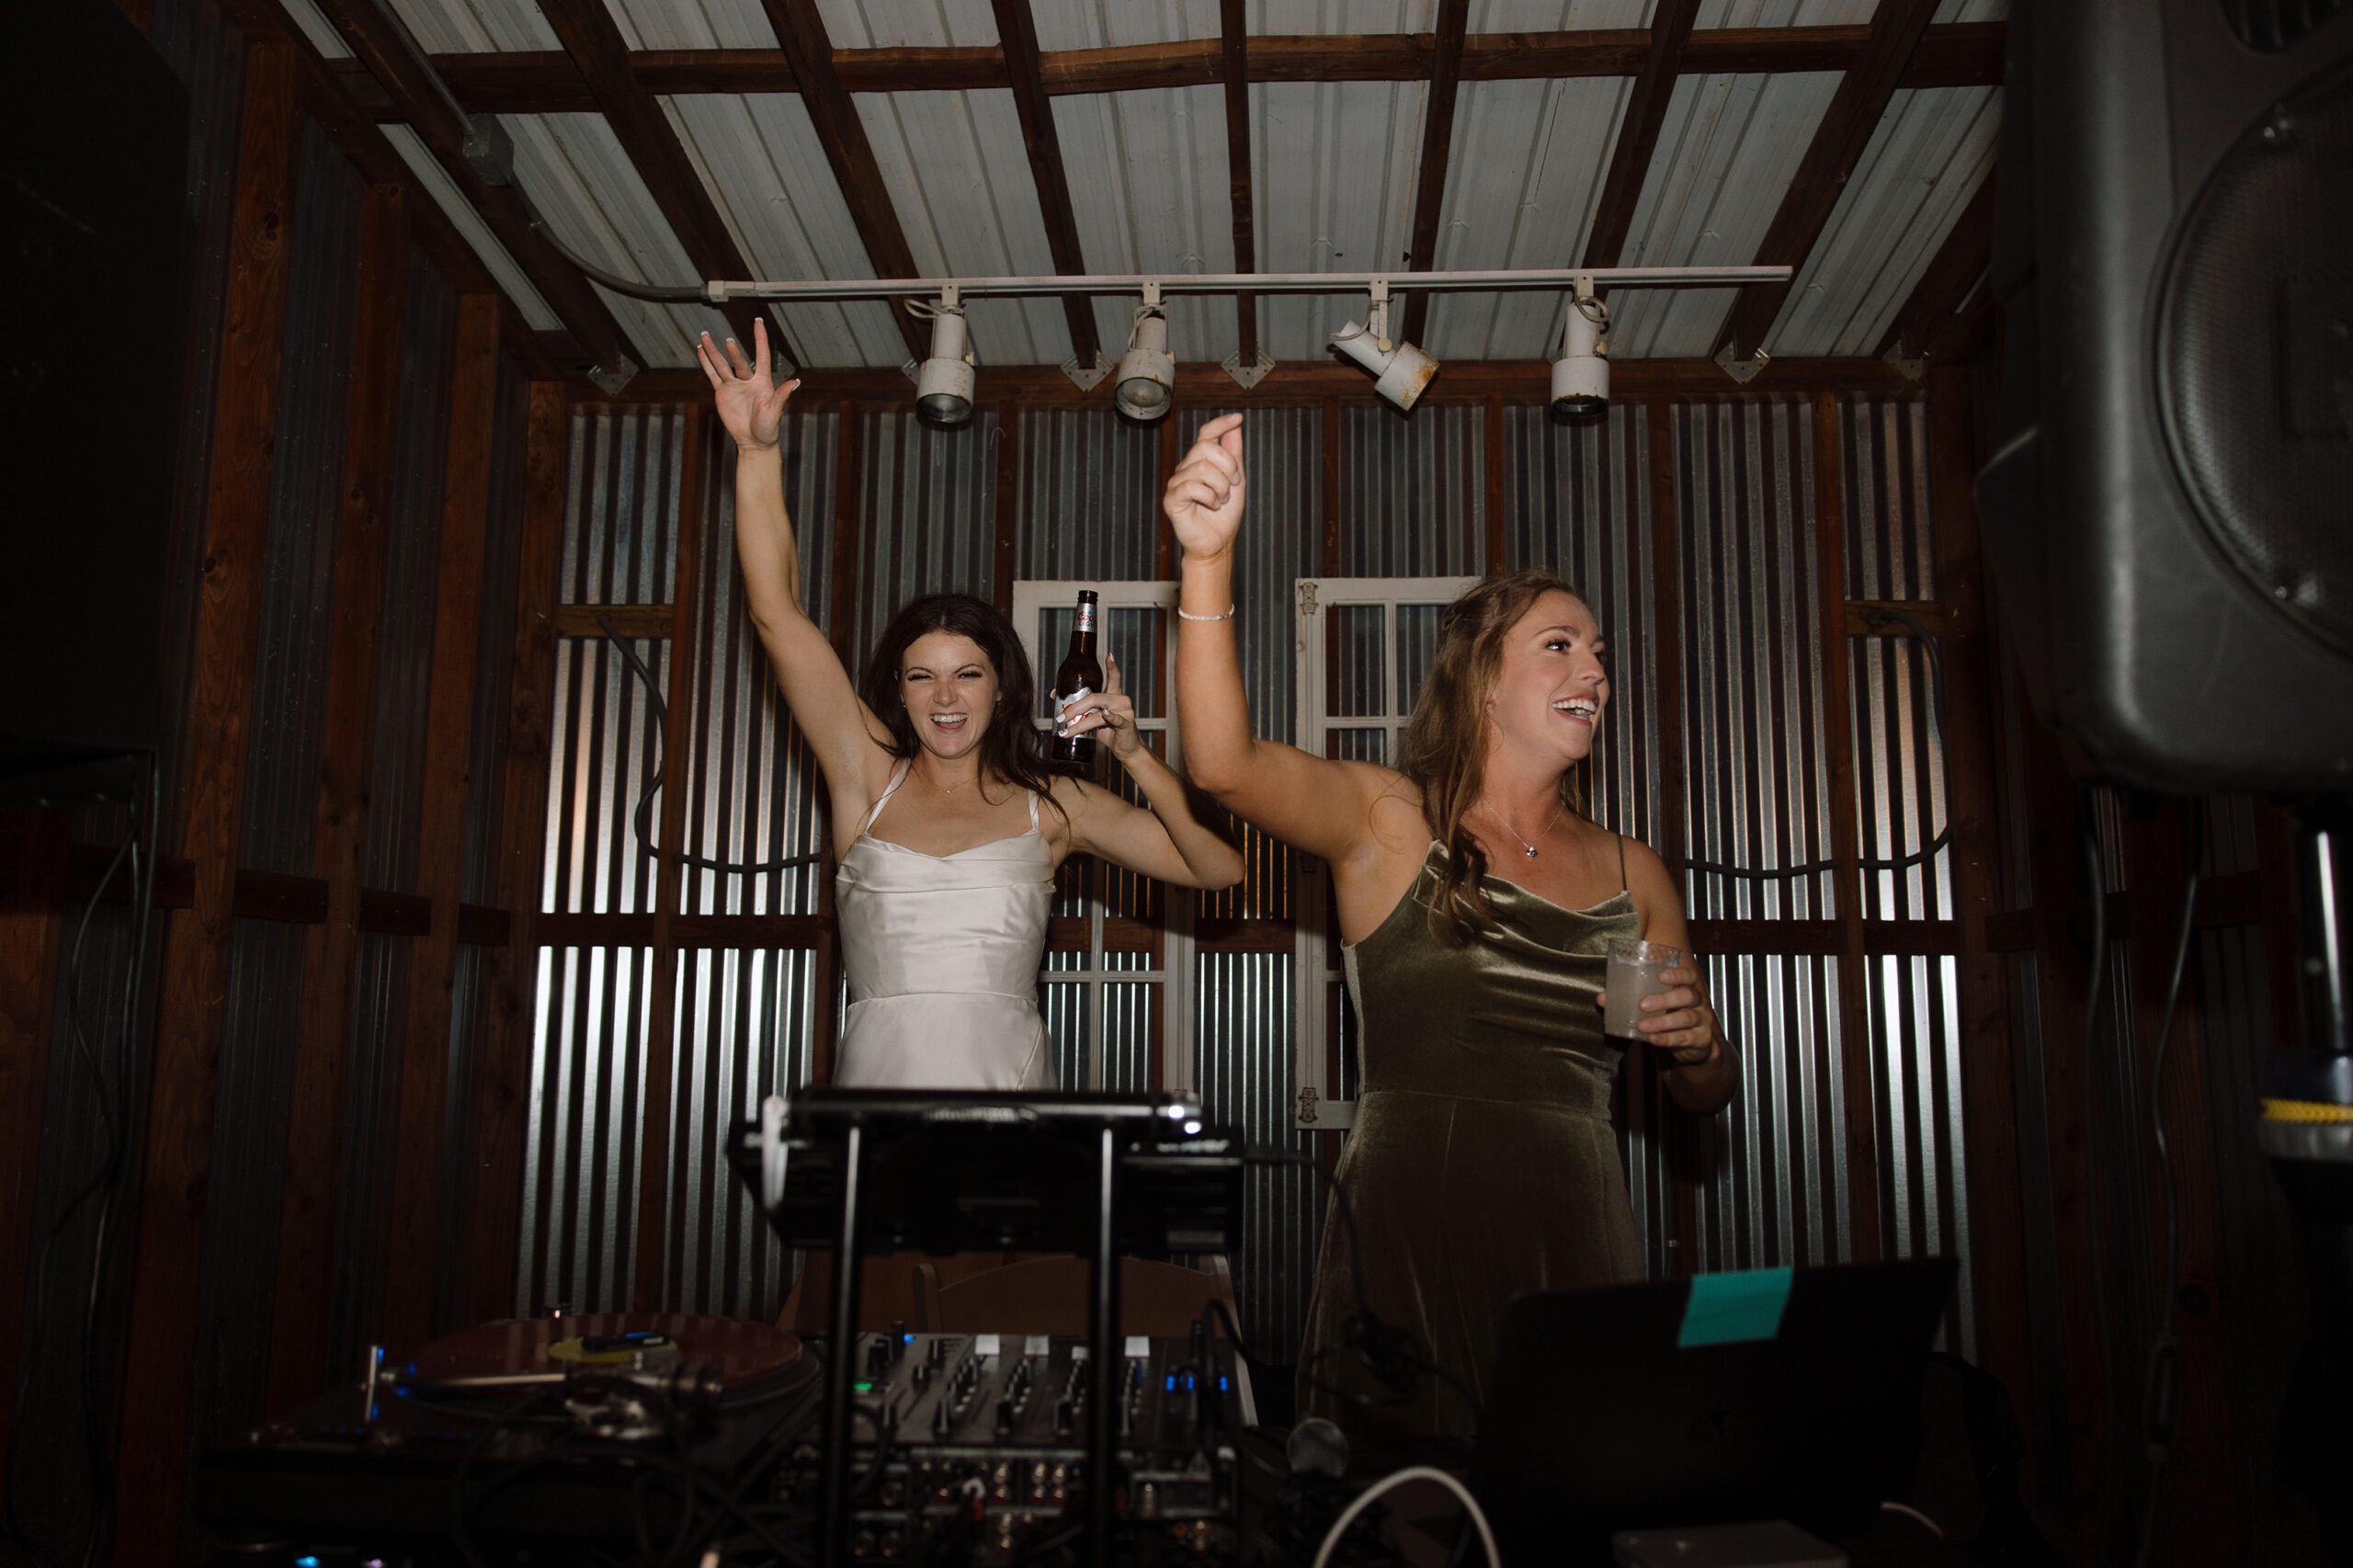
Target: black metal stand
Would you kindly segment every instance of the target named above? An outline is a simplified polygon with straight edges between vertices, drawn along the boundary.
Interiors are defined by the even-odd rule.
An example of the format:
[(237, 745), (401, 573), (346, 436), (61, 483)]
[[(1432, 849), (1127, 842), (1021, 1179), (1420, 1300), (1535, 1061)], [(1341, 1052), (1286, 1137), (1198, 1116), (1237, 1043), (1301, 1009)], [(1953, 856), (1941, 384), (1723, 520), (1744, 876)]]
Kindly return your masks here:
[(1090, 1357), (1094, 1363), (1088, 1415), (1087, 1562), (1095, 1568), (1110, 1568), (1115, 1494), (1118, 1489), (1118, 1422), (1124, 1406), (1127, 1366), (1120, 1330), (1120, 1273), (1115, 1242), (1115, 1190), (1118, 1157), (1116, 1129), (1107, 1124), (1098, 1132), (1098, 1210), (1090, 1276)]
[(818, 1562), (827, 1566), (849, 1562), (850, 1503), (858, 1298), (862, 1274), (858, 1252), (865, 1129), (854, 1120), (847, 1129), (843, 1165), (841, 1214), (831, 1327), (831, 1354), (827, 1368), (827, 1394)]

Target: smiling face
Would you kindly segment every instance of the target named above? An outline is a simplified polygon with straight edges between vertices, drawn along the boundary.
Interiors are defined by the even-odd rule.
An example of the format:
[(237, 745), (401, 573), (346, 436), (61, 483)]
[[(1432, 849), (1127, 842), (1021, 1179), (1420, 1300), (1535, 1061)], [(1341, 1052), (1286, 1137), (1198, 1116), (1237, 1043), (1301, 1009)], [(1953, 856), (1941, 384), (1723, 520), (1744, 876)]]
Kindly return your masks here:
[(1603, 642), (1591, 608), (1571, 594), (1553, 589), (1540, 595), (1505, 635), (1497, 674), (1486, 703), (1490, 747), (1525, 748), (1544, 765), (1564, 768), (1590, 755), (1596, 727), (1609, 693)]
[(899, 690), (920, 745), (943, 759), (961, 757), (978, 746), (999, 700), (998, 676), (981, 646), (970, 637), (938, 630), (910, 642), (901, 660)]

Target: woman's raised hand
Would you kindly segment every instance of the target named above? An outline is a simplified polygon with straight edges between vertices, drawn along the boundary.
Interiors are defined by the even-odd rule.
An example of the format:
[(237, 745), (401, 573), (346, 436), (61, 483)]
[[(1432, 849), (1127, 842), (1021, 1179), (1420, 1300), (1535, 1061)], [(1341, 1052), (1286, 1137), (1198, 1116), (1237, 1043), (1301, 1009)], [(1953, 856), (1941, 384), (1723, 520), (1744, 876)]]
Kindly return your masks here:
[(1164, 495), (1164, 510), (1188, 558), (1214, 558), (1229, 551), (1241, 521), (1245, 493), (1241, 413), (1219, 416), (1201, 426), (1195, 443), (1168, 480)]
[(1121, 674), (1117, 659), (1107, 651), (1104, 656), (1106, 677), (1103, 690), (1081, 701), (1077, 717), (1071, 720), (1063, 733), (1075, 735), (1099, 730), (1106, 732), (1099, 737), (1108, 743), (1114, 757), (1123, 761), (1132, 756), (1142, 744), (1131, 699), (1123, 693)]
[(755, 358), (748, 363), (734, 339), (727, 339), (723, 357), (707, 331), (699, 337), (697, 356), (713, 387), (715, 409), (728, 433), (743, 449), (763, 449), (777, 446), (782, 411), (800, 383), (797, 378), (777, 385), (771, 382), (770, 356), (763, 320), (755, 320)]

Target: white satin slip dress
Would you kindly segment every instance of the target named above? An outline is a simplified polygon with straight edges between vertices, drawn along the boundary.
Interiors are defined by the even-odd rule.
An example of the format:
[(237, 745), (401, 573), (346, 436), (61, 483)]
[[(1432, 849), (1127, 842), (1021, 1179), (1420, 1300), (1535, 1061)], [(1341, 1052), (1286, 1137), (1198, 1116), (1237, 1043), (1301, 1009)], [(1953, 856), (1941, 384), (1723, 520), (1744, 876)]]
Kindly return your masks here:
[(1051, 849), (1038, 827), (1038, 795), (1030, 791), (1029, 831), (941, 857), (872, 837), (870, 829), (908, 773), (902, 763), (836, 869), (836, 911), (851, 994), (834, 1083), (845, 1086), (1051, 1090), (1057, 1085), (1036, 994), (1055, 873)]

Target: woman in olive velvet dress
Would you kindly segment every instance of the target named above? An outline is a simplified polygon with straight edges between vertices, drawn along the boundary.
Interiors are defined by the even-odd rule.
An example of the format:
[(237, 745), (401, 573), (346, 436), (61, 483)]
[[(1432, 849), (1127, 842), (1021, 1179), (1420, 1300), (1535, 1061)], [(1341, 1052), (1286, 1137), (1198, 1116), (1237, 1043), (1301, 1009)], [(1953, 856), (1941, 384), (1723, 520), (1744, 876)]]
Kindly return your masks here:
[[(1166, 487), (1164, 508), (1185, 551), (1176, 693), (1193, 780), (1245, 820), (1328, 863), (1335, 881), (1347, 976), (1361, 1022), (1361, 1098), (1336, 1177), (1350, 1195), (1361, 1233), (1366, 1308), (1415, 1335), (1450, 1380), (1423, 1377), (1402, 1401), (1381, 1388), (1347, 1347), (1346, 1322), (1357, 1310), (1344, 1230), (1327, 1223), (1302, 1358), (1302, 1412), (1328, 1415), (1363, 1436), (1397, 1440), (1472, 1434), (1504, 1305), (1517, 1292), (1637, 1279), (1643, 1261), (1609, 1116), (1622, 1051), (1603, 1037), (1599, 998), (1609, 939), (1638, 937), (1688, 948), (1677, 887), (1654, 851), (1596, 825), (1580, 812), (1581, 772), (1610, 690), (1601, 637), (1591, 608), (1558, 577), (1529, 571), (1482, 582), (1448, 608), (1396, 767), (1323, 758), (1252, 736), (1233, 632), (1232, 549), (1244, 509), (1241, 415), (1210, 421)], [(1730, 1100), (1739, 1074), (1698, 972), (1688, 963), (1661, 976), (1671, 989), (1643, 1003), (1645, 1048), (1665, 1053), (1668, 1091), (1688, 1109), (1709, 1113)]]

